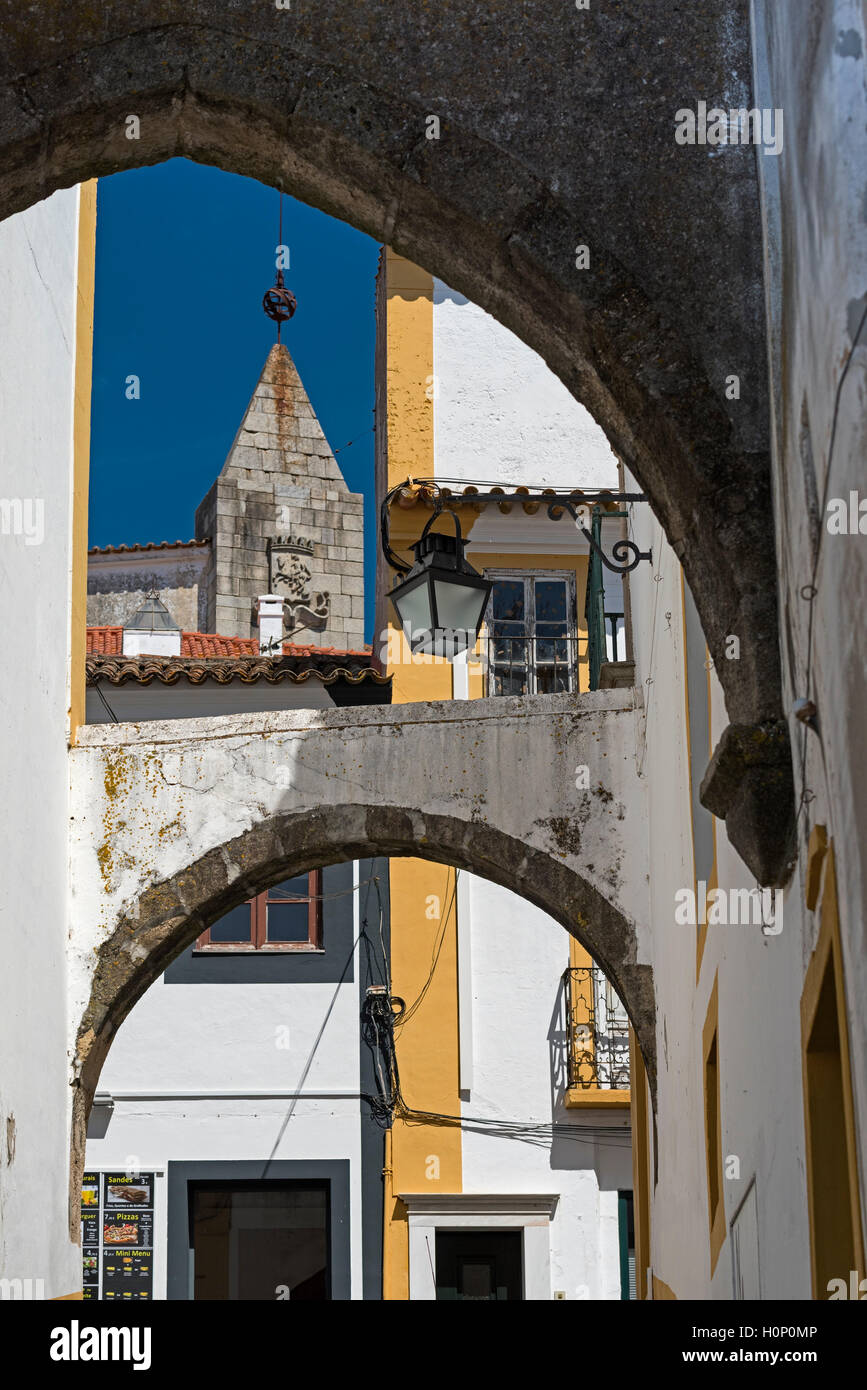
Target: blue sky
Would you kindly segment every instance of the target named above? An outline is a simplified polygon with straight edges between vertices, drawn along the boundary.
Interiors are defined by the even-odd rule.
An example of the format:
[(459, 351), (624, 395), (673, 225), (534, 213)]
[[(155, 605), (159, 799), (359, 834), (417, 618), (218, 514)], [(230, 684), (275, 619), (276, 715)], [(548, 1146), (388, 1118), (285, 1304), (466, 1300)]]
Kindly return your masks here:
[[(157, 166), (118, 174), (99, 181), (89, 530), (91, 546), (192, 538), (195, 510), (221, 468), (276, 332), (261, 308), (262, 293), (274, 282), (279, 194), (255, 181), (179, 159)], [(282, 333), (350, 489), (365, 493), (367, 629), (372, 629), (376, 526), (373, 499), (374, 285), (379, 245), (351, 227), (286, 197), (283, 210), (283, 240), (291, 250), (286, 282), (298, 298), (298, 311)], [(126, 399), (126, 378), (140, 377), (140, 400)]]

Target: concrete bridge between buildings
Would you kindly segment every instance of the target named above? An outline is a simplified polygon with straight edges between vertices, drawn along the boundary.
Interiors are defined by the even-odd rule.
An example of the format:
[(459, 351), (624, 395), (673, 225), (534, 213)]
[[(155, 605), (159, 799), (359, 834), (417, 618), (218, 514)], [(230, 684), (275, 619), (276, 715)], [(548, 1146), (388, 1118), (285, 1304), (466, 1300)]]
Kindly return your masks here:
[(86, 727), (71, 755), (70, 1054), (74, 1092), (70, 1212), (76, 1222), (87, 1113), (111, 1039), (134, 1004), (170, 961), (225, 912), (277, 881), (331, 863), (375, 855), (422, 857), (457, 866), (507, 887), (549, 913), (582, 942), (613, 981), (630, 1015), (654, 1087), (655, 1007), (648, 949), (645, 791), (637, 772), (636, 746), (642, 715), (640, 691), (612, 690), (582, 694), (305, 711)]

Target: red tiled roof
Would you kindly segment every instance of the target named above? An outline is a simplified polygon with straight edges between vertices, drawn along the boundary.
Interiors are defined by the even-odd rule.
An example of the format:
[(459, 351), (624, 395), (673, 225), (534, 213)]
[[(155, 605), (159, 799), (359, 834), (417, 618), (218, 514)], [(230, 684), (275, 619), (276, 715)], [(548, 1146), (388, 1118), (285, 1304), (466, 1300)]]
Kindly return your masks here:
[(368, 682), (376, 686), (390, 686), (391, 677), (382, 674), (373, 660), (371, 649), (351, 650), (284, 643), (282, 655), (260, 657), (258, 640), (190, 632), (181, 633), (181, 655), (174, 657), (153, 655), (123, 656), (123, 627), (114, 625), (87, 628), (87, 684), (95, 685), (104, 680), (115, 686), (128, 683), (173, 685), (182, 680), (197, 685), (209, 681), (222, 685), (238, 680), (244, 684), (255, 684), (261, 679), (270, 684), (307, 682), (312, 676), (327, 686), (341, 681), (352, 685)]
[(119, 626), (100, 626), (98, 627), (88, 627), (86, 634), (86, 654), (112, 655), (122, 655), (122, 640), (123, 628)]
[(186, 548), (201, 548), (210, 545), (210, 538), (185, 541), (174, 541), (152, 542), (137, 544), (108, 545), (103, 547), (93, 546), (88, 549), (88, 555), (128, 554), (140, 552)]
[[(195, 632), (181, 632), (181, 657), (229, 659), (260, 656), (258, 638), (243, 638)], [(123, 626), (96, 626), (87, 628), (87, 655), (120, 656), (123, 650)], [(371, 651), (370, 647), (356, 650), (293, 644), (286, 641), (283, 645), (283, 655), (296, 658), (315, 657), (370, 659)]]
[(181, 655), (185, 657), (216, 658), (233, 658), (259, 655), (259, 639), (251, 638), (247, 639), (195, 632), (181, 632)]

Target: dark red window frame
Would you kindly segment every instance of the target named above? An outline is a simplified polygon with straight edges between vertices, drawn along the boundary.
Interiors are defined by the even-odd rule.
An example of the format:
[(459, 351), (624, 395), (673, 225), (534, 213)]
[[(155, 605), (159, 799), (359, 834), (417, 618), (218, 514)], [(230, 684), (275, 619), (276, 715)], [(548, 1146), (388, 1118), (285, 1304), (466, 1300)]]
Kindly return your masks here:
[[(322, 950), (322, 870), (313, 870), (308, 873), (307, 896), (270, 898), (274, 889), (267, 889), (246, 903), (250, 910), (250, 941), (211, 941), (211, 928), (207, 929), (196, 941), (194, 951), (199, 952), (305, 952)], [(269, 905), (288, 902), (308, 904), (308, 937), (306, 941), (268, 941), (268, 909)]]

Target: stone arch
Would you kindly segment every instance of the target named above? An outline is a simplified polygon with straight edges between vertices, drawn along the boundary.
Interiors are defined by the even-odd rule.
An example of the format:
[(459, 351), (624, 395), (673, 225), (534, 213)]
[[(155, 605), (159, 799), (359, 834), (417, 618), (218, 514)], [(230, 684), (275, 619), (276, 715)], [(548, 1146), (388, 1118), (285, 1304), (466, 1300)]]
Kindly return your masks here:
[(470, 871), (511, 890), (552, 916), (582, 943), (614, 983), (627, 1010), (644, 1057), (651, 1090), (655, 1100), (655, 1007), (651, 967), (636, 962), (635, 925), (582, 875), (559, 858), (525, 844), (485, 822), (391, 806), (350, 804), (273, 815), (170, 877), (147, 888), (99, 949), (90, 997), (77, 1032), (70, 1183), (70, 1232), (76, 1235), (87, 1120), (102, 1067), (118, 1028), (141, 996), (178, 954), (224, 913), (277, 881), (329, 864), (370, 857), (422, 857)]
[[(38, 27), (25, 10), (7, 17), (0, 129), (0, 213), (9, 214), (75, 181), (180, 155), (258, 178), (352, 223), (425, 266), (493, 314), (537, 351), (594, 416), (643, 487), (686, 572), (736, 731), (705, 791), (708, 806), (727, 819), (734, 843), (764, 883), (779, 875), (786, 829), (767, 822), (766, 768), (776, 802), (785, 802), (786, 728), (781, 716), (776, 570), (770, 484), (760, 211), (754, 149), (732, 146), (713, 157), (674, 143), (674, 113), (692, 93), (730, 94), (735, 73), (750, 72), (749, 0), (663, 10), (629, 5), (588, 10), (461, 0), (442, 8), (410, 0), (397, 7), (349, 0), (229, 9), (217, 0), (143, 0), (133, 9), (117, 0), (95, 7), (71, 0)], [(725, 660), (725, 638), (739, 635), (740, 660)], [(576, 268), (577, 246), (590, 248), (590, 270)], [(749, 106), (749, 83), (737, 81), (738, 103)], [(128, 115), (139, 116), (138, 138), (128, 139)], [(439, 139), (428, 139), (430, 114), (440, 119)], [(726, 380), (739, 378), (738, 398), (727, 400)]]

